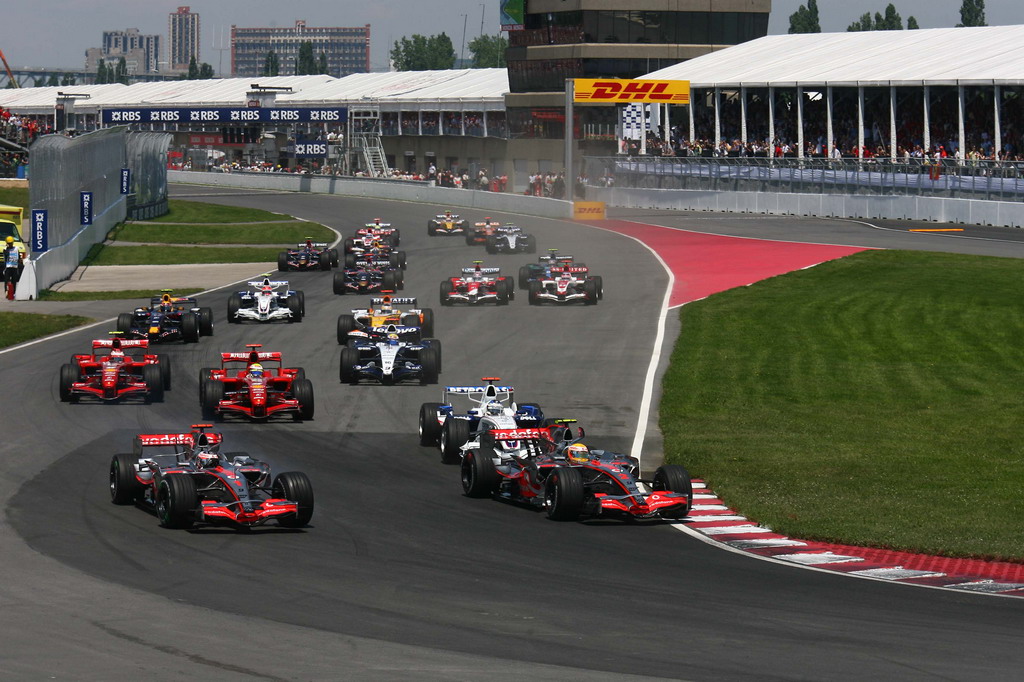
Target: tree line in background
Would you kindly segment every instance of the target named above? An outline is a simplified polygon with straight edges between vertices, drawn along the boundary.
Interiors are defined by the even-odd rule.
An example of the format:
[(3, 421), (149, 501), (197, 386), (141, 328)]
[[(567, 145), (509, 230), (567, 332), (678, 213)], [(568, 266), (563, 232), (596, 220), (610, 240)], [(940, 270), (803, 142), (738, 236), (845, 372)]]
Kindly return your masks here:
[[(315, 56), (312, 41), (306, 41), (300, 44), (295, 66), (294, 75), (308, 75), (325, 74), (329, 72), (327, 56), (325, 52), (321, 52), (319, 57)], [(266, 55), (261, 75), (270, 77), (281, 75), (280, 56), (272, 49)]]
[[(873, 16), (869, 11), (848, 26), (847, 31), (904, 30), (903, 21), (894, 4), (890, 3), (883, 14), (877, 11)], [(804, 33), (821, 33), (820, 18), (817, 0), (809, 0), (806, 5), (801, 5), (795, 13), (790, 16), (789, 34)], [(957, 27), (986, 26), (984, 0), (963, 0), (960, 11), (961, 21)], [(919, 29), (919, 24), (914, 16), (908, 16), (906, 30)]]
[[(413, 34), (410, 38), (404, 37), (395, 42), (389, 55), (396, 71), (442, 70), (454, 68), (458, 56), (455, 51), (451, 40), (444, 32), (438, 35), (428, 36)], [(505, 55), (507, 40), (502, 36), (480, 35), (469, 43), (468, 47), (472, 56), (469, 68), (500, 68), (506, 66)]]

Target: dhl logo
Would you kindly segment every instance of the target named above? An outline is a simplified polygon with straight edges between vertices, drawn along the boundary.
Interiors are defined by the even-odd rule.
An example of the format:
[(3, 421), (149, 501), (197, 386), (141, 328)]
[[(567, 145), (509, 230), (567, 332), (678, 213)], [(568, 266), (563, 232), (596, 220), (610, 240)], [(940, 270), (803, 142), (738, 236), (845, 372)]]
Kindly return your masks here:
[(605, 102), (610, 103), (633, 102), (690, 104), (690, 81), (681, 81), (594, 79), (574, 79), (574, 102)]
[(606, 211), (604, 202), (574, 202), (573, 210), (574, 218), (579, 219), (601, 220), (605, 219)]

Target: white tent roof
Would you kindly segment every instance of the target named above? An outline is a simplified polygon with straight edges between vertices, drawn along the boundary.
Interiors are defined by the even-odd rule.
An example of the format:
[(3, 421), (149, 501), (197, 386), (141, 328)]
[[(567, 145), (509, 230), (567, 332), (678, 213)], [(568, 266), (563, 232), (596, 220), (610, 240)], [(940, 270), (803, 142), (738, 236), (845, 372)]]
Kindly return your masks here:
[(292, 94), (278, 97), (279, 102), (294, 105), (329, 105), (355, 107), (361, 104), (379, 105), (382, 110), (414, 109), (487, 110), (504, 110), (504, 94), (509, 92), (507, 70), (503, 68), (475, 69), (369, 73), (354, 74)]
[(812, 34), (772, 35), (712, 53), (647, 74), (644, 78), (689, 80), (694, 88), (746, 86), (750, 87), (810, 85), (856, 86), (985, 85), (1024, 85), (1024, 26), (1004, 26)]
[(54, 109), (59, 92), (74, 94), (88, 94), (91, 99), (77, 99), (79, 105), (89, 102), (98, 97), (115, 96), (113, 93), (126, 91), (130, 87), (119, 83), (114, 84), (90, 85), (75, 85), (0, 89), (0, 106), (20, 114), (52, 114)]

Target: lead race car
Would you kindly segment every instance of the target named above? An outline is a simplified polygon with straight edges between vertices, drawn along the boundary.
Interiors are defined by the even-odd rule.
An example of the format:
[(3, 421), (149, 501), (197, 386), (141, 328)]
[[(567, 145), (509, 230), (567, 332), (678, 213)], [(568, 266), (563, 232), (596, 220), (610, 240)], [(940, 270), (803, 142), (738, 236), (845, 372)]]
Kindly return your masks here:
[(131, 355), (133, 349), (148, 350), (149, 344), (147, 339), (121, 340), (119, 332), (112, 332), (113, 338), (92, 340), (92, 353), (72, 355), (71, 362), (61, 366), (59, 378), (59, 394), (61, 402), (75, 402), (83, 395), (110, 401), (130, 396), (141, 396), (148, 402), (158, 402), (163, 400), (164, 391), (171, 388), (170, 361), (165, 356), (147, 353)]
[(238, 414), (256, 420), (265, 420), (279, 414), (291, 415), (296, 421), (313, 419), (315, 406), (312, 382), (307, 379), (303, 368), (284, 368), (281, 353), (260, 351), (261, 344), (247, 344), (247, 352), (221, 352), (221, 368), (203, 368), (200, 373), (200, 401), (205, 419), (223, 418), (226, 414)]
[(463, 490), (468, 497), (494, 497), (542, 508), (551, 520), (571, 521), (583, 518), (610, 517), (634, 520), (656, 518), (677, 520), (689, 514), (692, 503), (692, 482), (685, 468), (678, 465), (663, 465), (657, 469), (652, 480), (646, 482), (650, 491), (641, 488), (639, 461), (634, 457), (589, 447), (581, 441), (583, 434), (575, 440), (552, 438), (553, 429), (547, 428), (492, 429), (482, 433), (478, 439), (464, 447), (460, 471)]
[(427, 221), (427, 233), (431, 236), (442, 235), (465, 234), (466, 230), (466, 221), (450, 210), (447, 210), (442, 213)]
[[(421, 405), (419, 416), (419, 431), (420, 445), (427, 446), (440, 445), (443, 463), (455, 463), (460, 460), (464, 446), (485, 431), (497, 429), (536, 428), (542, 425), (544, 418), (543, 412), (537, 403), (515, 403), (513, 386), (494, 384), (500, 381), (500, 377), (482, 377), (483, 385), (445, 387), (440, 403), (427, 402)], [(465, 397), (471, 405), (465, 412), (456, 412), (452, 399), (457, 396)]]
[(198, 301), (191, 297), (174, 297), (171, 290), (165, 288), (159, 296), (152, 297), (149, 306), (136, 308), (132, 313), (122, 313), (117, 316), (116, 329), (130, 339), (146, 339), (152, 343), (181, 340), (186, 343), (197, 342), (201, 336), (213, 336), (213, 313), (211, 308), (199, 306)]
[(311, 237), (306, 237), (305, 241), (296, 245), (296, 248), (278, 253), (278, 270), (282, 272), (292, 270), (304, 271), (309, 270), (316, 270), (327, 271), (339, 265), (339, 257), (337, 249), (330, 248), (328, 243), (322, 242), (313, 242)]
[(511, 279), (500, 275), (500, 268), (493, 267), (487, 268), (482, 267), (482, 261), (474, 261), (473, 267), (462, 268), (460, 276), (446, 279), (440, 283), (440, 299), (443, 306), (458, 304), (477, 305), (485, 303), (493, 303), (497, 305), (506, 305), (515, 295), (515, 288)]
[(242, 452), (221, 453), (223, 434), (206, 431), (212, 424), (194, 424), (188, 433), (140, 434), (133, 439), (133, 453), (114, 454), (109, 465), (109, 486), (111, 501), (118, 505), (140, 504), (155, 511), (161, 527), (189, 529), (198, 524), (223, 525), (246, 530), (273, 521), (285, 528), (297, 528), (308, 525), (314, 510), (313, 488), (309, 479), (303, 472), (283, 472), (272, 478), (270, 466)]
[(437, 382), (441, 367), (440, 344), (432, 345), (432, 339), (415, 340), (420, 334), (419, 328), (389, 324), (362, 331), (350, 331), (346, 345), (341, 351), (339, 375), (340, 382), (355, 384), (364, 378), (386, 385), (392, 385), (408, 379), (413, 379), (424, 385)]
[(271, 281), (268, 274), (261, 280), (247, 282), (250, 290), (235, 292), (228, 300), (228, 323), (248, 321), (264, 323), (278, 321), (293, 323), (301, 322), (304, 314), (304, 292), (288, 289), (288, 281)]

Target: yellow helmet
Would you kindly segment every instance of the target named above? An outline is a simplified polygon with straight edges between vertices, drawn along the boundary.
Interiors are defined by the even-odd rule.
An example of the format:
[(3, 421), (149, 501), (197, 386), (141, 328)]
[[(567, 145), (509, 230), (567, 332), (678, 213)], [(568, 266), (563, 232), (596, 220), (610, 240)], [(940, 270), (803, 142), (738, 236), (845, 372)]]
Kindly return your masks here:
[(249, 368), (249, 372), (250, 376), (258, 377), (262, 377), (264, 371), (263, 366), (259, 363), (253, 363)]
[(566, 448), (566, 453), (569, 460), (572, 461), (584, 462), (589, 460), (589, 447), (582, 443), (574, 443)]
[(14, 241), (14, 237), (10, 235), (6, 237), (5, 242), (8, 244), (13, 244), (15, 240)]

